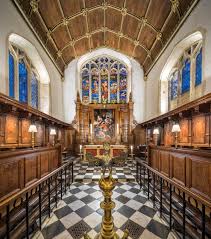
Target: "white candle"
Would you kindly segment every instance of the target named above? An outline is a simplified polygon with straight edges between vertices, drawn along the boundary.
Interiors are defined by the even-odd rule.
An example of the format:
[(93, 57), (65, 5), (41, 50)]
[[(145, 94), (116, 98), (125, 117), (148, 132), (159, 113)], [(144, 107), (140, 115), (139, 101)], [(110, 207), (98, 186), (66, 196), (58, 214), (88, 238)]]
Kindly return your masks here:
[(133, 154), (133, 145), (131, 145), (131, 154)]
[(80, 145), (80, 155), (82, 151), (82, 145)]
[(90, 133), (92, 136), (92, 124), (90, 124)]
[(117, 135), (119, 135), (119, 124), (117, 122)]

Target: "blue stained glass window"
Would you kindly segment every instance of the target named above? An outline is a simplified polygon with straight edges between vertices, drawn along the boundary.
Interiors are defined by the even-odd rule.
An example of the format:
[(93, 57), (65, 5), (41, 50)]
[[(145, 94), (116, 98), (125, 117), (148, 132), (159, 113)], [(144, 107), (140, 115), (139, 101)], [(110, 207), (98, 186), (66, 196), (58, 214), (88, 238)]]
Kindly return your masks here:
[(189, 59), (188, 58), (185, 62), (185, 64), (182, 70), (182, 87), (181, 92), (182, 94), (189, 91), (190, 89), (190, 66), (191, 64)]
[(177, 71), (175, 71), (172, 75), (170, 83), (171, 91), (171, 100), (175, 100), (173, 99), (177, 98), (178, 94), (178, 85), (179, 81), (178, 76), (179, 78), (179, 72)]
[(23, 60), (20, 60), (19, 63), (19, 101), (22, 102), (27, 103), (28, 101), (28, 89), (27, 82), (28, 72), (25, 64)]
[(197, 55), (196, 60), (196, 64), (195, 79), (195, 86), (197, 86), (201, 84), (202, 80), (202, 48)]
[(35, 74), (33, 73), (32, 72), (31, 87), (31, 106), (35, 108), (38, 108), (38, 81)]
[(14, 98), (15, 96), (15, 72), (14, 59), (13, 55), (9, 52), (9, 96)]

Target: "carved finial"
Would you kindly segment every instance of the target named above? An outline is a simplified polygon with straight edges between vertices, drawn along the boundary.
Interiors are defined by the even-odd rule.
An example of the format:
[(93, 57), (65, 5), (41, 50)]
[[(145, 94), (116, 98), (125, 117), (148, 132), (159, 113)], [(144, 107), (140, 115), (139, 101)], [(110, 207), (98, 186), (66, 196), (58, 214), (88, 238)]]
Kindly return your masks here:
[(127, 13), (127, 9), (126, 8), (122, 8), (121, 12), (124, 17)]
[(171, 10), (173, 13), (177, 13), (176, 12), (179, 6), (179, 0), (171, 0), (172, 5), (171, 6)]
[(157, 40), (161, 40), (162, 38), (162, 33), (160, 32), (158, 32), (156, 38)]
[(62, 52), (60, 50), (57, 52), (57, 56), (60, 58), (62, 56)]
[(77, 91), (77, 102), (81, 102), (80, 95), (79, 91)]
[(30, 3), (31, 8), (32, 6), (32, 11), (34, 12), (38, 12), (38, 10), (39, 0), (31, 0)]
[(148, 79), (147, 75), (144, 75), (144, 81), (147, 81)]

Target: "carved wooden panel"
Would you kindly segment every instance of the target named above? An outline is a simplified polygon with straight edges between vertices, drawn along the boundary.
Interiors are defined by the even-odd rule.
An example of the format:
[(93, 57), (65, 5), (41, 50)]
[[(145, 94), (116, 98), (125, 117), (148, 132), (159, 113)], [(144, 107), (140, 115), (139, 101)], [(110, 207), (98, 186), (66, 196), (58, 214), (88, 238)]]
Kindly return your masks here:
[(192, 144), (198, 146), (208, 146), (209, 144), (209, 117), (205, 115), (197, 115), (192, 118)]
[(31, 122), (29, 120), (23, 119), (21, 121), (21, 143), (24, 144), (31, 144), (31, 134), (32, 133), (28, 132), (29, 127)]
[(31, 183), (38, 179), (38, 156), (34, 155), (35, 156), (30, 155), (28, 157), (27, 155), (24, 159), (25, 177), (25, 186), (27, 186)]
[(167, 152), (163, 151), (160, 151), (160, 172), (169, 177), (170, 175), (170, 154), (167, 150)]
[(157, 150), (152, 149), (151, 151), (150, 164), (151, 167), (159, 171), (159, 151)]
[(181, 119), (179, 123), (181, 130), (181, 132), (179, 134), (179, 144), (186, 145), (188, 145), (190, 143), (189, 140), (189, 120), (187, 119), (182, 119), (182, 121)]
[(8, 144), (17, 144), (18, 142), (18, 121), (17, 117), (11, 115), (7, 115), (6, 117), (5, 128), (5, 143)]
[(43, 145), (44, 139), (44, 126), (41, 124), (36, 123), (38, 124), (36, 124), (37, 128), (36, 139), (35, 141), (36, 145), (40, 145), (39, 146)]
[(45, 152), (43, 153), (41, 153), (40, 158), (41, 163), (40, 170), (41, 177), (45, 176), (49, 171), (49, 154)]
[(173, 145), (174, 143), (174, 137), (171, 131), (172, 131), (172, 129), (173, 123), (170, 121), (164, 124), (164, 144), (167, 146)]
[(170, 177), (179, 183), (184, 186), (186, 185), (186, 166), (185, 155), (181, 154), (173, 153), (172, 152), (170, 156), (171, 162), (171, 172)]
[(211, 199), (211, 161), (206, 159), (202, 157), (194, 156), (189, 156), (187, 159), (187, 179), (189, 188), (196, 193), (201, 195), (209, 199)]
[(6, 195), (10, 196), (9, 195), (18, 191), (22, 188), (21, 174), (22, 175), (24, 174), (23, 165), (21, 162), (21, 159), (17, 160), (14, 158), (10, 158), (8, 161), (4, 160), (3, 159), (1, 163), (0, 161), (0, 198)]

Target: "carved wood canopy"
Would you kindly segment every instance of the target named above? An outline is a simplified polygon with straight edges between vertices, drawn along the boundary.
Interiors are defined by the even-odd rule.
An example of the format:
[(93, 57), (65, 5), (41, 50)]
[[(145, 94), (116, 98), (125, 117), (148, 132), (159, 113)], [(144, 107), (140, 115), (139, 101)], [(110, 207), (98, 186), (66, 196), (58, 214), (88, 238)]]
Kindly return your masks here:
[(88, 52), (94, 49), (104, 46), (117, 50), (134, 58), (142, 65), (147, 74), (155, 62), (157, 57), (173, 35), (179, 23), (183, 21), (186, 13), (192, 10), (198, 1), (196, 0), (13, 0), (18, 7), (23, 11), (25, 16), (29, 21), (53, 59), (61, 73), (63, 72), (65, 67), (71, 60)]

